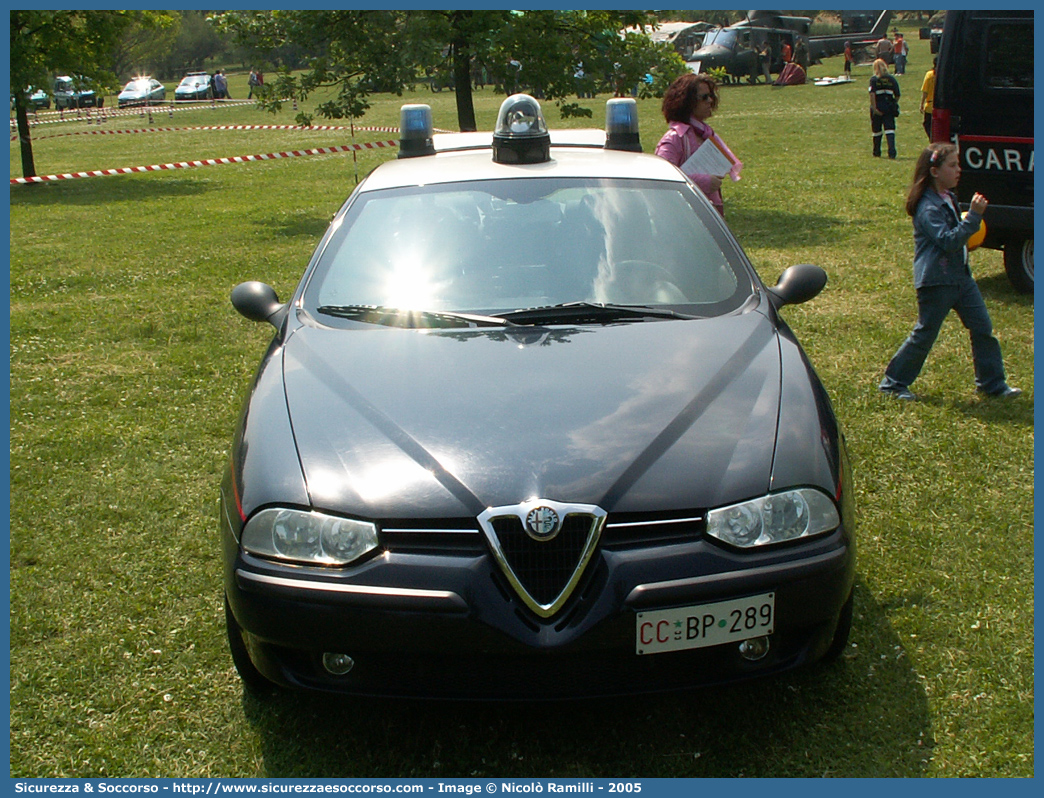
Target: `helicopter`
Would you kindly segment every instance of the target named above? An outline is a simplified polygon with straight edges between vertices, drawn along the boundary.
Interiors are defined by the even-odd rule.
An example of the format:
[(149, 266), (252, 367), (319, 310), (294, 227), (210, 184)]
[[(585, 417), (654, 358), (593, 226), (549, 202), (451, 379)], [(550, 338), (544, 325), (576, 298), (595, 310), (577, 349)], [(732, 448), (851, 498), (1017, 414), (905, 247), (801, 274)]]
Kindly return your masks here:
[[(809, 17), (785, 16), (775, 11), (756, 10), (748, 12), (745, 19), (727, 27), (720, 27), (706, 34), (702, 46), (686, 60), (694, 73), (723, 67), (732, 80), (738, 80), (745, 76), (750, 83), (756, 82), (759, 74), (759, 52), (767, 42), (770, 52), (770, 72), (779, 73), (784, 66), (783, 51), (786, 44), (795, 52), (799, 41), (804, 41), (811, 64), (843, 52), (846, 41), (850, 42), (854, 50), (887, 36), (887, 27), (892, 15), (892, 11), (881, 11), (871, 29), (861, 32), (848, 30), (840, 34), (809, 35), (812, 21)], [(845, 12), (845, 15), (862, 14), (866, 12)]]

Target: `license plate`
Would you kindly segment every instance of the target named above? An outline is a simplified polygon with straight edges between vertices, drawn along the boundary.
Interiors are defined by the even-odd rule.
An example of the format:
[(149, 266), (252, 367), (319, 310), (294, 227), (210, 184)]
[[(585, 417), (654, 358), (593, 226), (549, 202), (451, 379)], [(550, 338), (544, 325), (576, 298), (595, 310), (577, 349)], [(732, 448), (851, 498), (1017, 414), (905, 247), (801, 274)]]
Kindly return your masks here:
[(648, 612), (638, 612), (636, 623), (636, 654), (642, 655), (714, 646), (773, 633), (774, 623), (774, 592), (734, 600)]

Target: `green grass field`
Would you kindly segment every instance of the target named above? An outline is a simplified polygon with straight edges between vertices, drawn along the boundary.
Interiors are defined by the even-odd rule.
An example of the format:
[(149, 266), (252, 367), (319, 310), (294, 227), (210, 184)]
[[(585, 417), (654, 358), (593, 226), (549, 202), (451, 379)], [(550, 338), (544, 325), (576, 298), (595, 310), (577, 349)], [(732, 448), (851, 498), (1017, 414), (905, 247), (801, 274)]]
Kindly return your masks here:
[[(227, 298), (237, 281), (260, 278), (289, 295), (330, 218), (363, 175), (394, 149), (79, 180), (10, 188), (11, 492), (11, 776), (386, 776), (644, 776), (1032, 776), (1034, 771), (1033, 398), (1033, 302), (1009, 288), (999, 252), (978, 250), (972, 260), (1004, 351), (1010, 382), (1027, 391), (1017, 402), (984, 401), (975, 394), (967, 334), (951, 315), (915, 389), (924, 400), (902, 405), (875, 391), (882, 369), (915, 320), (910, 223), (901, 208), (915, 157), (926, 142), (916, 104), (929, 50), (909, 31), (913, 52), (904, 78), (897, 161), (871, 159), (866, 66), (856, 67), (854, 84), (831, 87), (725, 87), (715, 127), (746, 164), (741, 182), (726, 187), (727, 218), (759, 272), (770, 284), (788, 264), (808, 261), (825, 267), (831, 280), (820, 298), (784, 311), (832, 395), (853, 455), (860, 526), (856, 614), (850, 648), (839, 662), (763, 681), (672, 696), (553, 705), (424, 704), (281, 694), (265, 702), (244, 695), (228, 654), (224, 634), (216, 516), (218, 487), (239, 407), (272, 329), (238, 317)], [(41, 175), (338, 145), (352, 142), (346, 132), (180, 130), (113, 135), (53, 135), (99, 129), (81, 122), (35, 127), (37, 169)], [(292, 110), (277, 116), (244, 107), (117, 118), (107, 129), (294, 123)], [(456, 127), (453, 94), (378, 95), (363, 125), (396, 125), (401, 102), (430, 102), (439, 128)], [(664, 128), (657, 100), (640, 101), (642, 143), (650, 152)], [(491, 128), (501, 98), (488, 89), (476, 95), (480, 126)], [(842, 73), (838, 58), (812, 69), (812, 77)], [(397, 138), (396, 134), (359, 132), (355, 142)], [(601, 126), (606, 96), (587, 103)], [(11, 175), (21, 174), (17, 145), (11, 144)], [(551, 126), (561, 124), (552, 104), (544, 104)]]

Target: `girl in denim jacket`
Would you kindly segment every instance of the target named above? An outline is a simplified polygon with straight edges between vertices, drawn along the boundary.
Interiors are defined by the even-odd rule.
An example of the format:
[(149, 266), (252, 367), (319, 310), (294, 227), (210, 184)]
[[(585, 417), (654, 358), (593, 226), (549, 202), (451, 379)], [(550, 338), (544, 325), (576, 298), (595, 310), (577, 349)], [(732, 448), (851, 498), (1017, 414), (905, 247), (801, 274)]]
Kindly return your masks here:
[(999, 342), (993, 334), (993, 326), (981, 294), (968, 266), (967, 241), (978, 229), (987, 205), (987, 199), (977, 192), (971, 199), (969, 211), (962, 221), (954, 190), (959, 180), (960, 170), (957, 147), (952, 144), (934, 143), (924, 150), (918, 159), (906, 203), (906, 211), (913, 219), (915, 251), (913, 272), (918, 304), (918, 320), (912, 332), (890, 361), (878, 389), (898, 399), (911, 400), (916, 398), (909, 388), (918, 375), (949, 311), (954, 310), (970, 334), (977, 390), (990, 396), (1013, 397), (1021, 394), (1021, 389), (1007, 386)]

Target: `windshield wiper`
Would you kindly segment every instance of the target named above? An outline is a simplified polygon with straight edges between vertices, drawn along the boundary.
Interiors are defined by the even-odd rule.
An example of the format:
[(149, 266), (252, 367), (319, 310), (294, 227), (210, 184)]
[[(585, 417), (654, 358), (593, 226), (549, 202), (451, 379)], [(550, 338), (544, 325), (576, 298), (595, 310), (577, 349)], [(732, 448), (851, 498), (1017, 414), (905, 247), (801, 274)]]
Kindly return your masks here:
[(693, 319), (697, 317), (679, 313), (668, 308), (637, 305), (627, 305), (596, 303), (580, 301), (518, 310), (497, 314), (502, 318), (507, 319), (517, 324), (582, 323), (610, 323), (623, 320), (636, 320), (646, 318)]
[(415, 328), (436, 328), (485, 327), (489, 326), (502, 327), (515, 326), (514, 322), (500, 317), (449, 311), (439, 311), (390, 307), (375, 305), (325, 305), (317, 308), (319, 313), (346, 319), (388, 326)]

